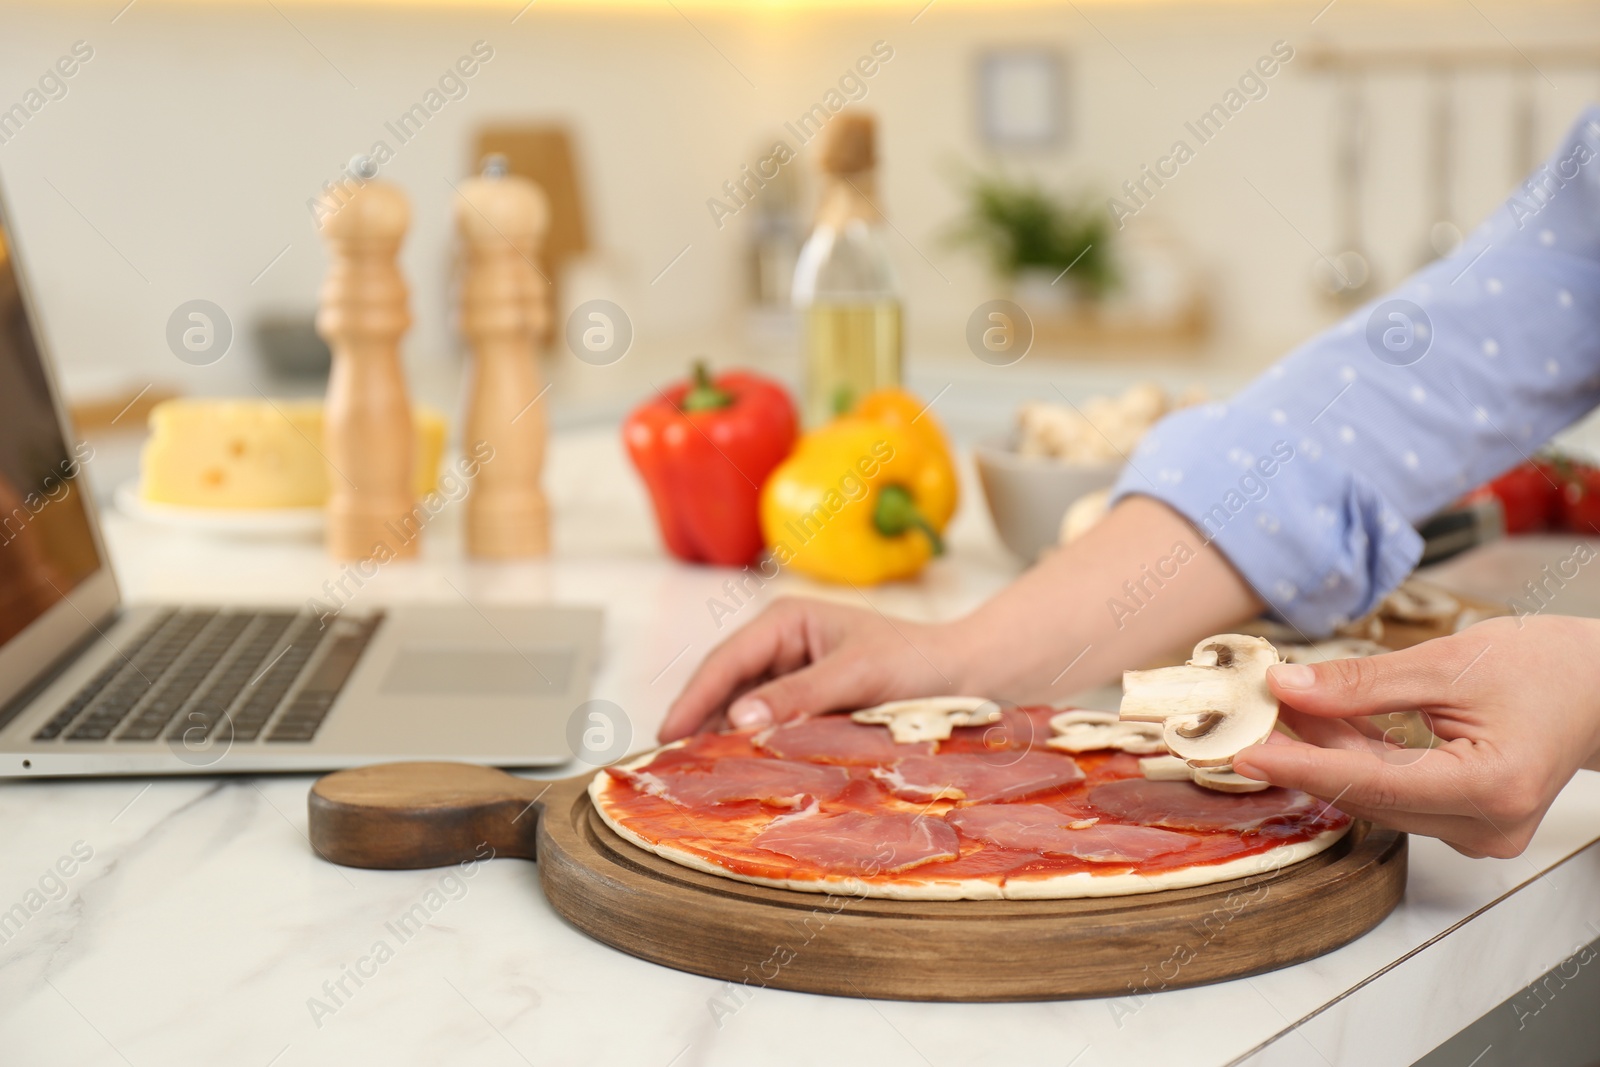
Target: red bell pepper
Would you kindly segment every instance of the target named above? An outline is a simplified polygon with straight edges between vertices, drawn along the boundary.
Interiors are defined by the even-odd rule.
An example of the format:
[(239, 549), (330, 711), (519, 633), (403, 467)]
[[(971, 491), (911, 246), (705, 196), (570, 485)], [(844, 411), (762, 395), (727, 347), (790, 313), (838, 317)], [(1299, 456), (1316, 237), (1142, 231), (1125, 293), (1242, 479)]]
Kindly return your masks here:
[(671, 554), (685, 561), (740, 567), (756, 559), (764, 544), (759, 515), (760, 489), (774, 468), (790, 454), (798, 434), (796, 411), (786, 389), (772, 380), (744, 371), (727, 371), (712, 379), (704, 363), (697, 363), (692, 381), (675, 384), (635, 409), (624, 422), (624, 442), (650, 494), (663, 540)]

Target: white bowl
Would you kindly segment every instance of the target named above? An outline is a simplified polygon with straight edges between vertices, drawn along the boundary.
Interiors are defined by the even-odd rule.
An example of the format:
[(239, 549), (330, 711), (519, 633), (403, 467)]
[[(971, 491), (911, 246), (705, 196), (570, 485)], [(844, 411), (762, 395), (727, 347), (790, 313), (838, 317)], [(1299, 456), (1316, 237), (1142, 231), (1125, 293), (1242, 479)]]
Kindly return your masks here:
[(1057, 544), (1061, 521), (1071, 504), (1085, 494), (1112, 485), (1122, 466), (1116, 462), (1076, 464), (1054, 459), (1018, 454), (1007, 439), (980, 441), (974, 448), (975, 464), (992, 519), (1001, 541), (1027, 564), (1036, 561), (1042, 551)]

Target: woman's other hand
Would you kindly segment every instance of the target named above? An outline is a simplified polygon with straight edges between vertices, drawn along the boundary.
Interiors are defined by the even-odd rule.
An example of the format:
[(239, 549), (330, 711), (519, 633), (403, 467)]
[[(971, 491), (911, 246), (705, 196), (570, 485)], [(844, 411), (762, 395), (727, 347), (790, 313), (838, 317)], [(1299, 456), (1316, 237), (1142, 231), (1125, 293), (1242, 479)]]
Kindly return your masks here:
[[(1488, 619), (1460, 633), (1389, 654), (1308, 665), (1277, 665), (1269, 671), (1269, 682), (1283, 705), (1281, 717), (1303, 740), (1253, 746), (1236, 757), (1233, 767), (1242, 774), (1311, 793), (1355, 816), (1401, 830), (1437, 837), (1468, 856), (1512, 857), (1522, 853), (1558, 793), (1581, 767), (1600, 769), (1600, 621), (1561, 616)], [(1438, 741), (1426, 749), (1402, 748), (1367, 716), (1414, 710), (1420, 712)]]

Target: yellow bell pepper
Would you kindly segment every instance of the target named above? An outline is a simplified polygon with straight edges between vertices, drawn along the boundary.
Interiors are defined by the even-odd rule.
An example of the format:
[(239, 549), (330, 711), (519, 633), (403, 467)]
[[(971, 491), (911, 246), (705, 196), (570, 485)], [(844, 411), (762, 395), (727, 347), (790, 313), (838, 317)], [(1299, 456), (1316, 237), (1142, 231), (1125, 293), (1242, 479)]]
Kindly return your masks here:
[(948, 511), (943, 514), (929, 514), (929, 519), (942, 531), (959, 503), (959, 484), (952, 455), (945, 436), (929, 405), (910, 392), (899, 388), (890, 387), (869, 392), (855, 407), (849, 415), (900, 426), (915, 434), (930, 454), (930, 461), (941, 465), (951, 488)]
[(777, 562), (822, 580), (868, 585), (911, 576), (943, 550), (941, 533), (955, 507), (957, 485), (941, 439), (935, 449), (916, 427), (850, 413), (804, 436), (791, 456), (776, 468), (762, 490), (761, 507), (762, 530)]

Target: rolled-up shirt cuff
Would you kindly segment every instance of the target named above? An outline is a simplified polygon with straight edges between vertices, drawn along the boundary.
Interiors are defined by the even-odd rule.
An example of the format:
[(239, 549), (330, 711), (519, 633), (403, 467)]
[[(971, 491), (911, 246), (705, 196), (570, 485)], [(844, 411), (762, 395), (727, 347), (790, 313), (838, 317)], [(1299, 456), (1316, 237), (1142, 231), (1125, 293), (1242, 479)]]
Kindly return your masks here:
[(1173, 413), (1146, 434), (1112, 489), (1112, 504), (1130, 494), (1146, 495), (1167, 504), (1197, 528), (1205, 542), (1216, 546), (1268, 606), (1272, 616), (1312, 637), (1323, 636), (1372, 610), (1380, 598), (1408, 575), (1422, 555), (1422, 538), (1370, 482), (1341, 464), (1318, 435), (1291, 433), (1265, 412), (1217, 402)]

